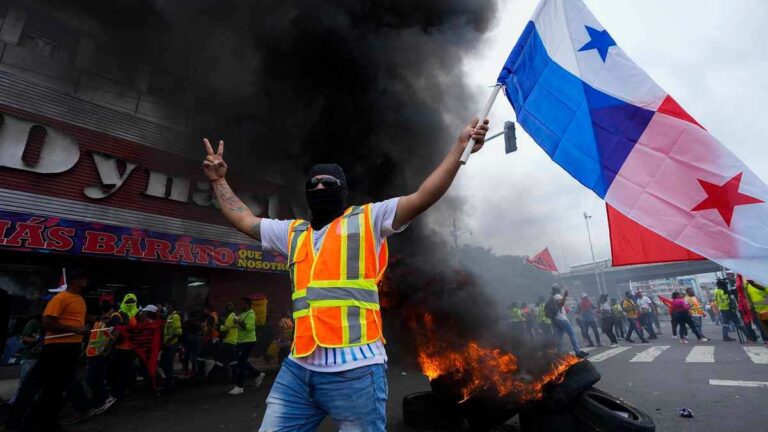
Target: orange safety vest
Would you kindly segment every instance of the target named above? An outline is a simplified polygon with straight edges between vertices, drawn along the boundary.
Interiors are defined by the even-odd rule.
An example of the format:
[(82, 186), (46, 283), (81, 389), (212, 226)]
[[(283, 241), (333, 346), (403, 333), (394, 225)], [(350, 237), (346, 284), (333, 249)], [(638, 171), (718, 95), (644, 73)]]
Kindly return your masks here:
[(214, 310), (210, 315), (213, 319), (213, 324), (209, 327), (206, 320), (203, 324), (205, 328), (204, 335), (205, 342), (212, 340), (219, 339), (220, 334), (219, 331), (219, 323), (218, 325), (219, 319), (218, 315)]
[(293, 287), (293, 314), (295, 325), (292, 353), (296, 357), (305, 357), (312, 353), (317, 346), (339, 348), (368, 344), (383, 338), (381, 317), (377, 285), (386, 269), (388, 258), (388, 247), (385, 239), (377, 255), (371, 211), (372, 204), (350, 207), (344, 214), (330, 223), (317, 253), (314, 246), (313, 230), (307, 221), (299, 220), (292, 222), (289, 229), (288, 244), (289, 271)]
[[(115, 345), (115, 349), (125, 350), (129, 350), (133, 348), (131, 343), (129, 339), (121, 334), (117, 336), (117, 341)], [(124, 322), (125, 315), (120, 312), (113, 312), (112, 317), (116, 315), (120, 317), (121, 323), (120, 325), (127, 325), (130, 327), (136, 327), (138, 324), (138, 322), (134, 315), (134, 317), (128, 317), (128, 323)]]
[(690, 306), (690, 311), (691, 315), (703, 316), (704, 315), (704, 311), (700, 304), (698, 300), (695, 296), (687, 296), (686, 294), (686, 299)]
[[(101, 355), (104, 352), (111, 340), (111, 331), (91, 331), (86, 350), (87, 357), (93, 357)], [(97, 321), (94, 325), (92, 330), (97, 330), (105, 328), (106, 324), (101, 321)]]

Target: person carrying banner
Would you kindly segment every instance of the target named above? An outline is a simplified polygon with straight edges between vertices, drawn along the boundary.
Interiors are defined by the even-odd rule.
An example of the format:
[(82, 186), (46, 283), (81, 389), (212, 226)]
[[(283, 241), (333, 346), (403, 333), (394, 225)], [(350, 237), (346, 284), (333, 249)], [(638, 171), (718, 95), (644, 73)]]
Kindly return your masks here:
[[(228, 220), (241, 231), (262, 241), (263, 247), (287, 257), (294, 290), (293, 296), (295, 325), (293, 351), (282, 367), (267, 400), (267, 409), (260, 431), (314, 430), (328, 414), (343, 425), (352, 425), (361, 430), (386, 431), (386, 362), (377, 285), (384, 273), (388, 259), (386, 237), (404, 229), (411, 220), (428, 209), (446, 193), (461, 165), (459, 161), (465, 150), (476, 151), (482, 147), (488, 129), (487, 121), (474, 120), (463, 129), (448, 155), (413, 194), (381, 202), (351, 207), (347, 205), (348, 185), (343, 169), (336, 164), (319, 164), (311, 168), (305, 184), (306, 197), (312, 214), (311, 220), (280, 221), (256, 217), (236, 196), (225, 180), (227, 166), (223, 159), (223, 141), (215, 153), (208, 140), (204, 140), (207, 155), (202, 167), (212, 184), (217, 201)], [(467, 146), (471, 137), (475, 146)], [(341, 391), (351, 396), (340, 397)]]

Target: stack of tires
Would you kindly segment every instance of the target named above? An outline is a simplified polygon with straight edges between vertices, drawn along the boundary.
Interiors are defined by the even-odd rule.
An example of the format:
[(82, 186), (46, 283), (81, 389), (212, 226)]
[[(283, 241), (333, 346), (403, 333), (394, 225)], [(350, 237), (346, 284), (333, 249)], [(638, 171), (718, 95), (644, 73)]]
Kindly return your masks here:
[(512, 407), (506, 404), (503, 408), (471, 399), (459, 405), (431, 392), (422, 392), (409, 395), (403, 399), (403, 412), (404, 422), (407, 426), (423, 430), (441, 430), (462, 428), (465, 418), (473, 431), (490, 431), (498, 428), (519, 413), (521, 432), (655, 432), (654, 422), (647, 413), (615, 396), (593, 387), (600, 380), (600, 375), (590, 362), (582, 361), (570, 368), (562, 381), (546, 386), (542, 399)]

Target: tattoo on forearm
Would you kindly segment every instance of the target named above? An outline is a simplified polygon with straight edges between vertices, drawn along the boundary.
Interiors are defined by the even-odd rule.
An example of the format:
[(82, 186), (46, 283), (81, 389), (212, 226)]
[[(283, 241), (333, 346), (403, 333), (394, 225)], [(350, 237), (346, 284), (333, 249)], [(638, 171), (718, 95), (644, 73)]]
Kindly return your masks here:
[(230, 187), (226, 184), (216, 184), (214, 187), (217, 197), (222, 208), (226, 208), (234, 212), (242, 213), (246, 210), (246, 206), (243, 203), (234, 193)]

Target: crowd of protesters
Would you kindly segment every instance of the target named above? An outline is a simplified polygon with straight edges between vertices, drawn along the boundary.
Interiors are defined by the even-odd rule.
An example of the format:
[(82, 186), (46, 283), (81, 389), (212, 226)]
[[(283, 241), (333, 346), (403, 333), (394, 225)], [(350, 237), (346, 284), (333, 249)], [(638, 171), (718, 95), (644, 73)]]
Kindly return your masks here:
[[(725, 279), (720, 279), (711, 299), (704, 301), (699, 299), (692, 288), (686, 288), (684, 292), (673, 292), (671, 300), (661, 297), (653, 298), (640, 290), (625, 292), (623, 299), (612, 298), (607, 294), (601, 294), (595, 303), (585, 292), (572, 308), (566, 305), (568, 293), (555, 284), (548, 300), (541, 296), (535, 304), (513, 302), (509, 306), (508, 328), (512, 337), (518, 341), (527, 340), (555, 339), (560, 347), (565, 335), (569, 336), (574, 353), (585, 358), (587, 354), (581, 349), (582, 343), (588, 347), (603, 346), (601, 335), (608, 339), (609, 347), (616, 347), (621, 342), (636, 343), (633, 334), (642, 343), (649, 343), (663, 333), (658, 316), (669, 315), (672, 335), (683, 344), (687, 344), (689, 335), (693, 334), (700, 343), (709, 341), (702, 331), (703, 318), (708, 311), (713, 323), (721, 326), (724, 341), (735, 341), (731, 334), (735, 331), (748, 342), (757, 342), (759, 331), (763, 344), (768, 344), (766, 330), (768, 315), (768, 289), (751, 280), (743, 281), (744, 296), (742, 301), (737, 301), (737, 289)], [(582, 339), (578, 341), (572, 321), (580, 331)]]
[[(82, 294), (89, 282), (86, 274), (78, 270), (70, 272), (67, 289), (41, 298), (37, 313), (29, 317), (20, 336), (21, 346), (15, 356), (21, 366), (21, 373), (17, 391), (9, 403), (6, 430), (35, 430), (56, 431), (63, 430), (61, 425), (75, 423), (106, 412), (137, 390), (137, 382), (142, 381), (152, 395), (174, 391), (177, 376), (199, 380), (231, 380), (233, 387), (229, 395), (244, 394), (246, 376), (252, 378), (255, 388), (261, 385), (265, 375), (250, 363), (259, 334), (265, 326), (258, 326), (251, 298), (241, 298), (237, 305), (227, 304), (221, 316), (210, 307), (186, 312), (179, 310), (174, 302), (157, 305), (140, 306), (140, 299), (130, 292), (117, 301), (110, 295), (101, 295), (97, 311), (88, 311)], [(281, 360), (287, 355), (293, 330), (291, 314), (282, 314), (278, 325), (279, 333), (273, 354)], [(73, 415), (61, 420), (60, 415), (65, 396), (73, 408)], [(138, 336), (140, 329), (148, 330), (143, 333), (149, 350), (140, 355)]]

